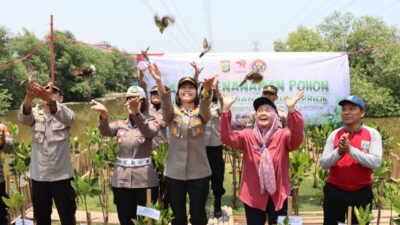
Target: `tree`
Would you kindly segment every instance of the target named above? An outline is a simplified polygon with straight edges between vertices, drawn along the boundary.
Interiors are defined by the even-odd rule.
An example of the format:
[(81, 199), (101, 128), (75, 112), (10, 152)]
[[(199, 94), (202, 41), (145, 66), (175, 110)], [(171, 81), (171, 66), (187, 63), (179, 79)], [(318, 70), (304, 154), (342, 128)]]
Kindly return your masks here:
[(347, 40), (352, 28), (352, 23), (354, 19), (353, 15), (349, 12), (342, 14), (341, 12), (335, 11), (331, 15), (327, 16), (321, 24), (317, 26), (317, 31), (324, 36), (324, 40), (326, 45), (329, 50), (334, 51), (347, 51)]
[(360, 96), (365, 100), (367, 107), (366, 116), (393, 116), (400, 115), (400, 98), (396, 97), (400, 95), (400, 69), (398, 66), (400, 62), (400, 47), (396, 46), (390, 46), (384, 47), (389, 43), (394, 43), (399, 41), (400, 34), (399, 30), (395, 27), (388, 26), (382, 19), (369, 16), (356, 18), (350, 13), (345, 13), (335, 12), (329, 16), (318, 26), (316, 31), (301, 26), (294, 32), (290, 33), (285, 41), (278, 40), (274, 42), (274, 50), (277, 51), (345, 51), (349, 52), (363, 50), (380, 46), (378, 50), (361, 52), (357, 54), (349, 54), (350, 71), (351, 81), (351, 94)]
[(351, 68), (351, 94), (361, 96), (366, 104), (366, 116), (383, 116), (398, 115), (399, 106), (391, 92), (391, 90), (383, 86), (376, 85), (375, 83), (369, 81), (368, 77), (362, 75), (364, 70), (358, 67)]
[(295, 52), (304, 51), (323, 51), (325, 50), (323, 37), (317, 32), (311, 29), (307, 28), (303, 26), (299, 26), (296, 31), (289, 34), (287, 40), (283, 41), (279, 40), (274, 42), (274, 51), (291, 51)]
[[(65, 101), (86, 101), (96, 97), (100, 97), (110, 91), (124, 92), (133, 80), (132, 74), (135, 69), (135, 62), (133, 57), (114, 49), (112, 52), (105, 51), (73, 42), (66, 39), (75, 39), (74, 35), (68, 31), (63, 32), (59, 31), (54, 31), (55, 80), (58, 86), (62, 89)], [(20, 58), (34, 51), (33, 55), (23, 61), (4, 67), (0, 67), (0, 87), (4, 87), (4, 91), (0, 92), (0, 105), (2, 109), (13, 108), (18, 108), (23, 100), (25, 93), (24, 89), (20, 84), (23, 80), (27, 79), (27, 71), (24, 64), (28, 63), (32, 65), (36, 73), (35, 81), (41, 84), (45, 84), (50, 81), (50, 54), (49, 47), (46, 40), (40, 40), (32, 33), (25, 29), (20, 33), (12, 38), (5, 28), (0, 27), (0, 64), (7, 63)], [(71, 70), (77, 68), (83, 68), (92, 64), (96, 66), (97, 72), (94, 77), (90, 80), (72, 75)]]

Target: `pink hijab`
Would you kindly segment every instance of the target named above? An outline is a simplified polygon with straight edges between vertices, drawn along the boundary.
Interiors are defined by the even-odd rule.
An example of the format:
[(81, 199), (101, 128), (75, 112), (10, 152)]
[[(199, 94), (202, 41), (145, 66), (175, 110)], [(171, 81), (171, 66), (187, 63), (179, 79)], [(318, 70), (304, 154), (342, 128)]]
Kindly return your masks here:
[(258, 169), (258, 173), (260, 184), (260, 193), (264, 194), (265, 190), (271, 195), (275, 194), (276, 188), (276, 184), (275, 173), (272, 160), (267, 145), (279, 127), (278, 116), (275, 110), (271, 105), (267, 104), (268, 111), (270, 112), (270, 122), (268, 128), (260, 128), (258, 125), (258, 119), (256, 115), (255, 125), (253, 131), (257, 140), (262, 146), (260, 149), (261, 153), (261, 157), (260, 162)]

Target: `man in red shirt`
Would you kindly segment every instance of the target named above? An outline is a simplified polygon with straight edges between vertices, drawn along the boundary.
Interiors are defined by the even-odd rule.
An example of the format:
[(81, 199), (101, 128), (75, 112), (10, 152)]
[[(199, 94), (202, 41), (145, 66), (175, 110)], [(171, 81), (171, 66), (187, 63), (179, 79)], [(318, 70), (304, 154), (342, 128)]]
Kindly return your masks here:
[[(324, 213), (324, 225), (337, 225), (338, 222), (344, 222), (348, 206), (359, 207), (365, 207), (372, 202), (373, 198), (372, 187), (372, 171), (380, 167), (382, 155), (382, 142), (381, 137), (378, 131), (363, 124), (362, 120), (365, 115), (365, 103), (359, 96), (349, 96), (338, 103), (342, 108), (341, 114), (343, 127), (337, 129), (330, 134), (327, 140), (320, 162), (321, 167), (325, 169), (329, 169), (329, 173), (324, 190), (324, 201), (323, 205)], [(359, 224), (353, 213), (352, 220), (354, 224)]]

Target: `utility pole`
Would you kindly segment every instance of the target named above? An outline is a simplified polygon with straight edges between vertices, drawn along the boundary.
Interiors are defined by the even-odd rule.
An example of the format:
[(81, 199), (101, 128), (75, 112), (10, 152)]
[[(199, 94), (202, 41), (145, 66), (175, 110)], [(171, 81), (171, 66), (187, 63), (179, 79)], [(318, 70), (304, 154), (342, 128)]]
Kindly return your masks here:
[(51, 15), (50, 18), (50, 56), (51, 74), (51, 80), (53, 83), (55, 79), (54, 76), (54, 41), (53, 24), (53, 15)]
[(261, 45), (260, 41), (254, 40), (256, 41), (253, 41), (251, 45), (252, 45), (252, 51), (257, 52), (259, 52), (261, 49)]

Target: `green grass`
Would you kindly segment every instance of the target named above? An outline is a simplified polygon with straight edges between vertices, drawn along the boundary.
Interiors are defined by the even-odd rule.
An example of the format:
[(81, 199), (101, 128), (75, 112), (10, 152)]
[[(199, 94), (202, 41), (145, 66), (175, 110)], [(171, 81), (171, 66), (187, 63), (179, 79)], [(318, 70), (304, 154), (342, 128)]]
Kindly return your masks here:
[(299, 198), (300, 206), (299, 211), (322, 211), (322, 207), (317, 201), (312, 199), (312, 198), (314, 194), (322, 191), (322, 187), (315, 188), (311, 187), (313, 186), (313, 181), (311, 176), (307, 176), (303, 181), (300, 186), (299, 194)]
[[(88, 197), (87, 200), (88, 207), (88, 211), (96, 211), (101, 212), (102, 209), (101, 208), (100, 202), (98, 197)], [(116, 208), (113, 202), (113, 195), (112, 191), (110, 191), (109, 198), (109, 212), (116, 212)], [(83, 202), (80, 200), (79, 199), (77, 211), (85, 211), (85, 207)]]

